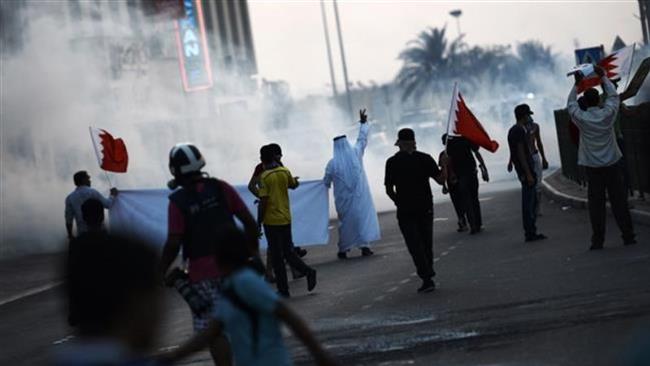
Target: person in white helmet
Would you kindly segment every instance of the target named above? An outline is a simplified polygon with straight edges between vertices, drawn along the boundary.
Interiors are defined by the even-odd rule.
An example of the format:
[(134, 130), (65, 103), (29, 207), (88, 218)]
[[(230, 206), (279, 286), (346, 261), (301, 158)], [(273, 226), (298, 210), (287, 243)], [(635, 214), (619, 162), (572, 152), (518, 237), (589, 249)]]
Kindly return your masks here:
[(353, 248), (360, 248), (363, 256), (368, 256), (373, 254), (369, 247), (370, 242), (380, 240), (380, 229), (367, 178), (363, 165), (363, 157), (368, 140), (369, 126), (367, 122), (366, 110), (360, 110), (360, 128), (358, 137), (354, 146), (349, 143), (345, 135), (334, 138), (334, 148), (333, 157), (328, 163), (325, 170), (324, 183), (329, 188), (333, 182), (335, 203), (339, 222), (338, 259), (347, 259), (347, 252)]
[[(205, 164), (204, 158), (196, 146), (182, 142), (171, 149), (169, 159), (169, 169), (174, 178), (168, 185), (174, 191), (169, 195), (168, 218), (168, 235), (161, 261), (162, 270), (165, 275), (182, 247), (183, 259), (187, 261), (190, 284), (194, 291), (211, 304), (210, 311), (197, 312), (192, 310), (194, 330), (200, 332), (208, 327), (213, 309), (218, 306), (220, 296), (218, 288), (219, 270), (216, 264), (214, 253), (215, 244), (221, 240), (219, 233), (225, 228), (235, 226), (235, 217), (243, 223), (247, 239), (246, 243), (249, 255), (253, 258), (259, 258), (258, 230), (255, 220), (234, 188), (224, 181), (209, 177), (201, 170)], [(216, 337), (209, 348), (215, 363), (220, 366), (232, 364), (229, 345), (226, 337)]]

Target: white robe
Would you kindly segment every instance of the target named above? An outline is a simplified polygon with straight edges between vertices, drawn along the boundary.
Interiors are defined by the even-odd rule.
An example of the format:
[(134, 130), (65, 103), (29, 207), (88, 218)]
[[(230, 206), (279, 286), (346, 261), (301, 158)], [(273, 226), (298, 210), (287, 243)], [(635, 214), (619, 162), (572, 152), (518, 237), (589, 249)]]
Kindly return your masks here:
[(380, 240), (380, 230), (377, 216), (363, 164), (363, 155), (367, 145), (369, 129), (368, 122), (360, 125), (359, 134), (355, 145), (351, 146), (346, 137), (334, 141), (334, 156), (328, 163), (325, 170), (324, 183), (328, 188), (334, 183), (334, 191), (335, 205), (339, 220), (339, 252), (345, 252), (355, 247), (368, 246), (369, 242)]

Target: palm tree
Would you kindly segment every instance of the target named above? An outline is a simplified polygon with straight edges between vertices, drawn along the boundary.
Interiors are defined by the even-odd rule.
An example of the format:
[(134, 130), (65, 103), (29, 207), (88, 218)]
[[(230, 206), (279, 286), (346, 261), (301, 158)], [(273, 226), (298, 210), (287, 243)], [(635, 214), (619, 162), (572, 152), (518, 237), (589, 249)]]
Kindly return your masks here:
[(459, 38), (449, 44), (445, 35), (446, 31), (446, 27), (440, 28), (430, 28), (420, 33), (416, 39), (408, 42), (408, 47), (399, 54), (398, 59), (403, 60), (403, 65), (396, 78), (397, 83), (403, 91), (402, 97), (403, 101), (412, 95), (419, 99), (429, 91), (437, 86), (436, 81), (450, 77), (453, 73), (455, 57), (462, 45), (462, 40)]

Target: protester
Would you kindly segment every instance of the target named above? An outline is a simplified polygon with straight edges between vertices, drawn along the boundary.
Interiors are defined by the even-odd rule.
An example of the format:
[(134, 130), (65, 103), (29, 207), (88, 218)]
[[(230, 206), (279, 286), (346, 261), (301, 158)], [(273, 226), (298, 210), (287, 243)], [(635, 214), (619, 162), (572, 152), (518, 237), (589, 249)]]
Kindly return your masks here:
[(446, 163), (446, 156), (441, 162), (441, 168), (439, 168), (434, 159), (429, 155), (416, 150), (415, 134), (412, 129), (405, 128), (398, 131), (398, 139), (395, 145), (399, 147), (399, 151), (386, 161), (385, 178), (386, 193), (397, 206), (397, 217), (399, 226), (410, 254), (416, 267), (418, 276), (423, 280), (418, 292), (430, 292), (435, 290), (433, 259), (433, 199), (428, 178), (432, 178), (441, 185), (447, 180)]
[(77, 327), (75, 339), (57, 348), (53, 356), (52, 365), (59, 366), (127, 365), (132, 366), (159, 365), (146, 356), (157, 342), (162, 312), (158, 255), (153, 249), (143, 244), (127, 239), (108, 235), (88, 236), (84, 234), (76, 239), (84, 241), (76, 249), (76, 260), (67, 262), (65, 266), (65, 283), (64, 288), (67, 304), (76, 309)]
[(264, 170), (260, 177), (259, 188), (258, 192), (260, 199), (259, 207), (258, 226), (264, 225), (264, 231), (267, 239), (268, 249), (271, 253), (272, 263), (278, 290), (281, 296), (290, 297), (289, 289), (284, 262), (286, 260), (294, 268), (307, 276), (307, 285), (309, 292), (316, 286), (316, 271), (305, 264), (296, 253), (293, 247), (291, 224), (291, 215), (288, 189), (298, 188), (299, 183), (297, 178), (292, 176), (290, 171), (285, 167), (280, 165), (272, 151), (265, 150), (262, 159)]
[(304, 343), (314, 358), (317, 365), (326, 366), (338, 364), (327, 353), (319, 343), (303, 320), (253, 271), (247, 267), (248, 253), (242, 249), (243, 234), (237, 229), (228, 228), (222, 236), (226, 239), (215, 244), (215, 259), (223, 275), (222, 285), (223, 301), (215, 311), (213, 318), (208, 327), (175, 350), (160, 358), (169, 362), (174, 362), (202, 349), (213, 339), (226, 332), (229, 336), (232, 344), (235, 363), (239, 366), (269, 365), (278, 366), (286, 366), (292, 364), (290, 355), (283, 341), (281, 322), (286, 324), (298, 339)]
[(527, 104), (521, 104), (515, 107), (514, 111), (516, 119), (516, 124), (511, 127), (508, 133), (508, 142), (510, 150), (510, 160), (514, 166), (522, 187), (522, 218), (526, 242), (536, 241), (546, 239), (546, 236), (537, 232), (535, 208), (537, 207), (537, 182), (538, 182), (534, 168), (533, 149), (526, 127), (533, 113)]
[[(443, 195), (449, 193), (454, 209), (457, 215), (457, 226), (458, 224), (457, 232), (462, 232), (467, 231), (467, 221), (465, 209), (461, 200), (460, 193), (458, 186), (458, 179), (454, 172), (453, 163), (450, 159), (447, 164), (447, 179), (443, 184), (442, 191)], [(442, 135), (442, 144), (447, 145), (447, 135), (446, 133)], [(439, 153), (439, 162), (447, 152), (444, 150)]]
[[(190, 144), (178, 144), (171, 149), (169, 159), (169, 168), (174, 178), (169, 184), (171, 189), (179, 188), (169, 195), (168, 218), (168, 235), (162, 257), (162, 273), (166, 273), (182, 247), (183, 251), (183, 259), (188, 261), (188, 273), (192, 288), (211, 303), (213, 309), (218, 307), (220, 297), (218, 287), (219, 269), (215, 261), (214, 250), (214, 243), (223, 239), (218, 236), (220, 228), (235, 226), (235, 217), (243, 224), (247, 235), (246, 249), (250, 256), (259, 257), (258, 230), (254, 219), (233, 187), (224, 181), (209, 177), (201, 170), (206, 163), (198, 148)], [(224, 336), (215, 339), (210, 349), (213, 359), (217, 365), (231, 365), (228, 342)], [(211, 311), (199, 313), (192, 310), (193, 324), (196, 333), (206, 328), (211, 317)]]
[(360, 111), (360, 128), (356, 143), (353, 147), (344, 135), (334, 138), (334, 148), (333, 157), (328, 163), (325, 170), (324, 183), (329, 189), (333, 182), (335, 203), (339, 221), (338, 259), (345, 259), (349, 250), (356, 247), (360, 247), (363, 256), (369, 256), (373, 254), (369, 247), (369, 243), (380, 239), (380, 229), (367, 178), (363, 165), (363, 155), (368, 142), (369, 127), (365, 109)]
[[(248, 184), (248, 189), (255, 197), (259, 199), (259, 193), (258, 195), (260, 177), (265, 168), (261, 160), (260, 163), (256, 166)], [(274, 155), (277, 163), (281, 166), (283, 166), (281, 161), (282, 155), (281, 147), (275, 143), (270, 143), (272, 144), (265, 145), (260, 148), (260, 160), (265, 150)], [(268, 281), (272, 283), (275, 282), (272, 269), (272, 259), (270, 251), (267, 250), (266, 257), (266, 265), (267, 271), (265, 275)], [(307, 254), (307, 250), (292, 244), (295, 252), (302, 258)], [(292, 276), (295, 279), (305, 276), (298, 272), (291, 266)], [(258, 204), (258, 217), (260, 217), (259, 206)], [(255, 203), (259, 203), (258, 199)]]
[[(537, 193), (537, 200), (535, 209), (535, 213), (537, 216), (541, 215), (541, 211), (540, 207), (541, 203), (542, 188), (543, 170), (548, 169), (548, 162), (545, 157), (544, 148), (541, 139), (540, 128), (539, 124), (535, 123), (532, 117), (530, 117), (527, 122), (528, 122), (525, 126), (526, 131), (530, 140), (529, 143), (532, 149), (533, 164), (537, 182), (536, 181)], [(508, 166), (508, 171), (512, 171), (512, 161), (509, 161)]]
[[(482, 179), (487, 182), (489, 179), (488, 172), (483, 159), (479, 151), (479, 146), (473, 143), (461, 136), (448, 136), (446, 143), (446, 152), (453, 169), (453, 174), (456, 178), (456, 198), (466, 217), (470, 228), (470, 234), (475, 234), (482, 231), (482, 219), (478, 194), (479, 183), (477, 176), (477, 166), (474, 155), (479, 162), (479, 166), (481, 170)], [(450, 174), (449, 166), (446, 171)]]
[(106, 198), (100, 193), (91, 187), (91, 178), (86, 171), (79, 171), (74, 174), (73, 178), (76, 189), (67, 196), (65, 200), (65, 215), (67, 235), (69, 240), (74, 239), (73, 228), (73, 221), (76, 222), (77, 232), (77, 236), (88, 230), (87, 225), (83, 218), (82, 206), (85, 201), (92, 198), (101, 202), (104, 208), (111, 208), (114, 198), (118, 193), (117, 188), (111, 188), (110, 193), (110, 197)]
[[(568, 97), (567, 108), (572, 120), (580, 130), (580, 141), (578, 151), (578, 164), (585, 167), (588, 181), (588, 205), (592, 229), (591, 250), (602, 249), (604, 245), (606, 217), (606, 191), (609, 198), (614, 216), (621, 232), (624, 244), (629, 245), (636, 243), (634, 231), (628, 206), (624, 181), (624, 174), (620, 161), (622, 154), (617, 144), (614, 124), (618, 113), (620, 100), (615, 88), (602, 68), (596, 66), (596, 71), (600, 77), (602, 86), (606, 96), (603, 106), (599, 106), (600, 98), (597, 90), (593, 88), (586, 90), (584, 94), (588, 107), (586, 111), (581, 110), (576, 100), (577, 88), (573, 87)], [(580, 73), (576, 73), (575, 77), (577, 86), (584, 76)]]

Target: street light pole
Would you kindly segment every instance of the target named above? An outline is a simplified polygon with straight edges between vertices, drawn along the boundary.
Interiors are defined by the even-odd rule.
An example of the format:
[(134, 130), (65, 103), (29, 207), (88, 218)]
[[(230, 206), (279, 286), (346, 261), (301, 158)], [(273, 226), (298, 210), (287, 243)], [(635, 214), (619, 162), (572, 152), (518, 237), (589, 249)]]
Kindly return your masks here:
[(449, 14), (455, 18), (457, 23), (458, 38), (459, 36), (459, 39), (461, 35), (460, 20), (459, 21), (461, 14), (462, 16), (462, 10), (458, 9), (457, 9), (449, 12)]
[(354, 114), (352, 107), (352, 103), (351, 98), (349, 87), (348, 77), (346, 61), (342, 36), (339, 16), (337, 2), (338, 1), (334, 0), (333, 3), (335, 15), (339, 43), (341, 56), (344, 78), (346, 94), (347, 101), (348, 107), (348, 113)]
[(331, 47), (328, 28), (327, 18), (325, 9), (324, 0), (321, 0), (320, 3), (324, 30), (326, 46), (329, 66), (330, 75), (333, 94), (335, 98), (338, 96), (334, 71), (332, 57)]

